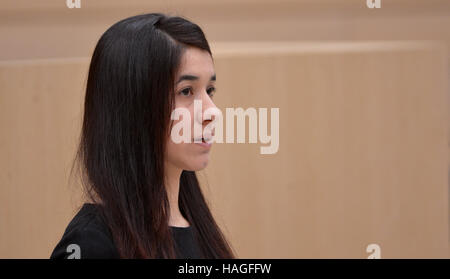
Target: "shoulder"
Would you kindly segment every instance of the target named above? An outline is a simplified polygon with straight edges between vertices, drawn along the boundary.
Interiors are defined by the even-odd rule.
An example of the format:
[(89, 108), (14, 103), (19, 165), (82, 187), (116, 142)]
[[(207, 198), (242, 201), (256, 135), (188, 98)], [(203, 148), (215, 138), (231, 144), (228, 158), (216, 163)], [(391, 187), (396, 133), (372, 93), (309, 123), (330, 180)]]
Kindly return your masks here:
[(54, 249), (50, 257), (52, 259), (79, 258), (83, 259), (94, 258), (119, 258), (119, 255), (115, 246), (111, 235), (107, 226), (102, 221), (97, 211), (97, 206), (93, 204), (89, 204), (85, 203), (68, 225), (61, 239)]

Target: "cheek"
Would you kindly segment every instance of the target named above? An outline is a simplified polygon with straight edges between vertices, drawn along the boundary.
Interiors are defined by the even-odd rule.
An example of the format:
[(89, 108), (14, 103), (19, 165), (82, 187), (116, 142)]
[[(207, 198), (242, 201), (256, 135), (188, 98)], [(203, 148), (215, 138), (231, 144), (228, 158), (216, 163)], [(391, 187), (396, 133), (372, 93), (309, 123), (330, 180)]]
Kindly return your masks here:
[[(169, 136), (166, 147), (166, 161), (171, 164), (183, 170), (196, 171), (200, 170), (206, 167), (209, 161), (209, 151), (205, 151), (200, 148), (193, 143), (183, 143), (175, 144)], [(191, 139), (193, 135), (194, 119), (193, 106), (178, 106), (188, 110), (190, 117), (189, 125), (191, 129)], [(172, 121), (172, 125), (179, 123), (182, 119)]]

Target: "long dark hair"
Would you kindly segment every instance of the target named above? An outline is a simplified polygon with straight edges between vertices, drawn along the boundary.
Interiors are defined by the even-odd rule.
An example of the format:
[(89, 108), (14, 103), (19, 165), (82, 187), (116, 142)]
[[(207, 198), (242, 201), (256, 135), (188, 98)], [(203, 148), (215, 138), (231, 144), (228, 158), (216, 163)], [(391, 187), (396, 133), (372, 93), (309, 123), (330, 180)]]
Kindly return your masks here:
[[(95, 204), (99, 204), (100, 213), (110, 230), (121, 257), (126, 258), (176, 258), (174, 243), (168, 223), (169, 204), (164, 182), (164, 164), (165, 148), (169, 133), (170, 116), (174, 103), (174, 76), (179, 66), (183, 51), (188, 47), (195, 47), (212, 53), (204, 34), (199, 26), (183, 18), (156, 13), (135, 16), (119, 21), (108, 29), (99, 40), (94, 51), (90, 65), (85, 98), (83, 123), (80, 142), (75, 161), (82, 172), (82, 180), (86, 194)], [(195, 171), (183, 171), (180, 180), (179, 204), (181, 212), (191, 225), (204, 258), (234, 258), (233, 252), (213, 217), (203, 196)]]

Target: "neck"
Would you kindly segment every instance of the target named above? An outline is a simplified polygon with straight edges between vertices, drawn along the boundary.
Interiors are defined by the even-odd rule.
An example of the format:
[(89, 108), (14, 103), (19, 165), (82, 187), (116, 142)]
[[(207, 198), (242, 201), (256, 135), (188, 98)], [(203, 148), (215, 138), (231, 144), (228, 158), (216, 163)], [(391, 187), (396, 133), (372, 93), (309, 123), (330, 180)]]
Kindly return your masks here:
[(169, 226), (182, 227), (188, 227), (189, 225), (188, 221), (181, 214), (178, 201), (179, 201), (180, 179), (182, 171), (183, 170), (176, 167), (166, 163), (165, 170), (166, 174), (165, 181), (165, 185), (168, 197), (170, 209)]

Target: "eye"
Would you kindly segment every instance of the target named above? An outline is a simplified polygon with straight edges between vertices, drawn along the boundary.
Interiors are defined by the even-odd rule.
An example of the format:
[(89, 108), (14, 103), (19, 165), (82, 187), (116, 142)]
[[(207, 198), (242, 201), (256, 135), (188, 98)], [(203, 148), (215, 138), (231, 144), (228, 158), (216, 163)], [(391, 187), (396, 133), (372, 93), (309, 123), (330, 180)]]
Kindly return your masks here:
[(188, 96), (192, 94), (193, 96), (192, 90), (193, 89), (189, 87), (187, 88), (186, 88), (180, 91), (179, 94), (184, 96)]
[(207, 92), (210, 97), (214, 96), (215, 91), (216, 93), (216, 88), (215, 87), (211, 87), (207, 89)]

